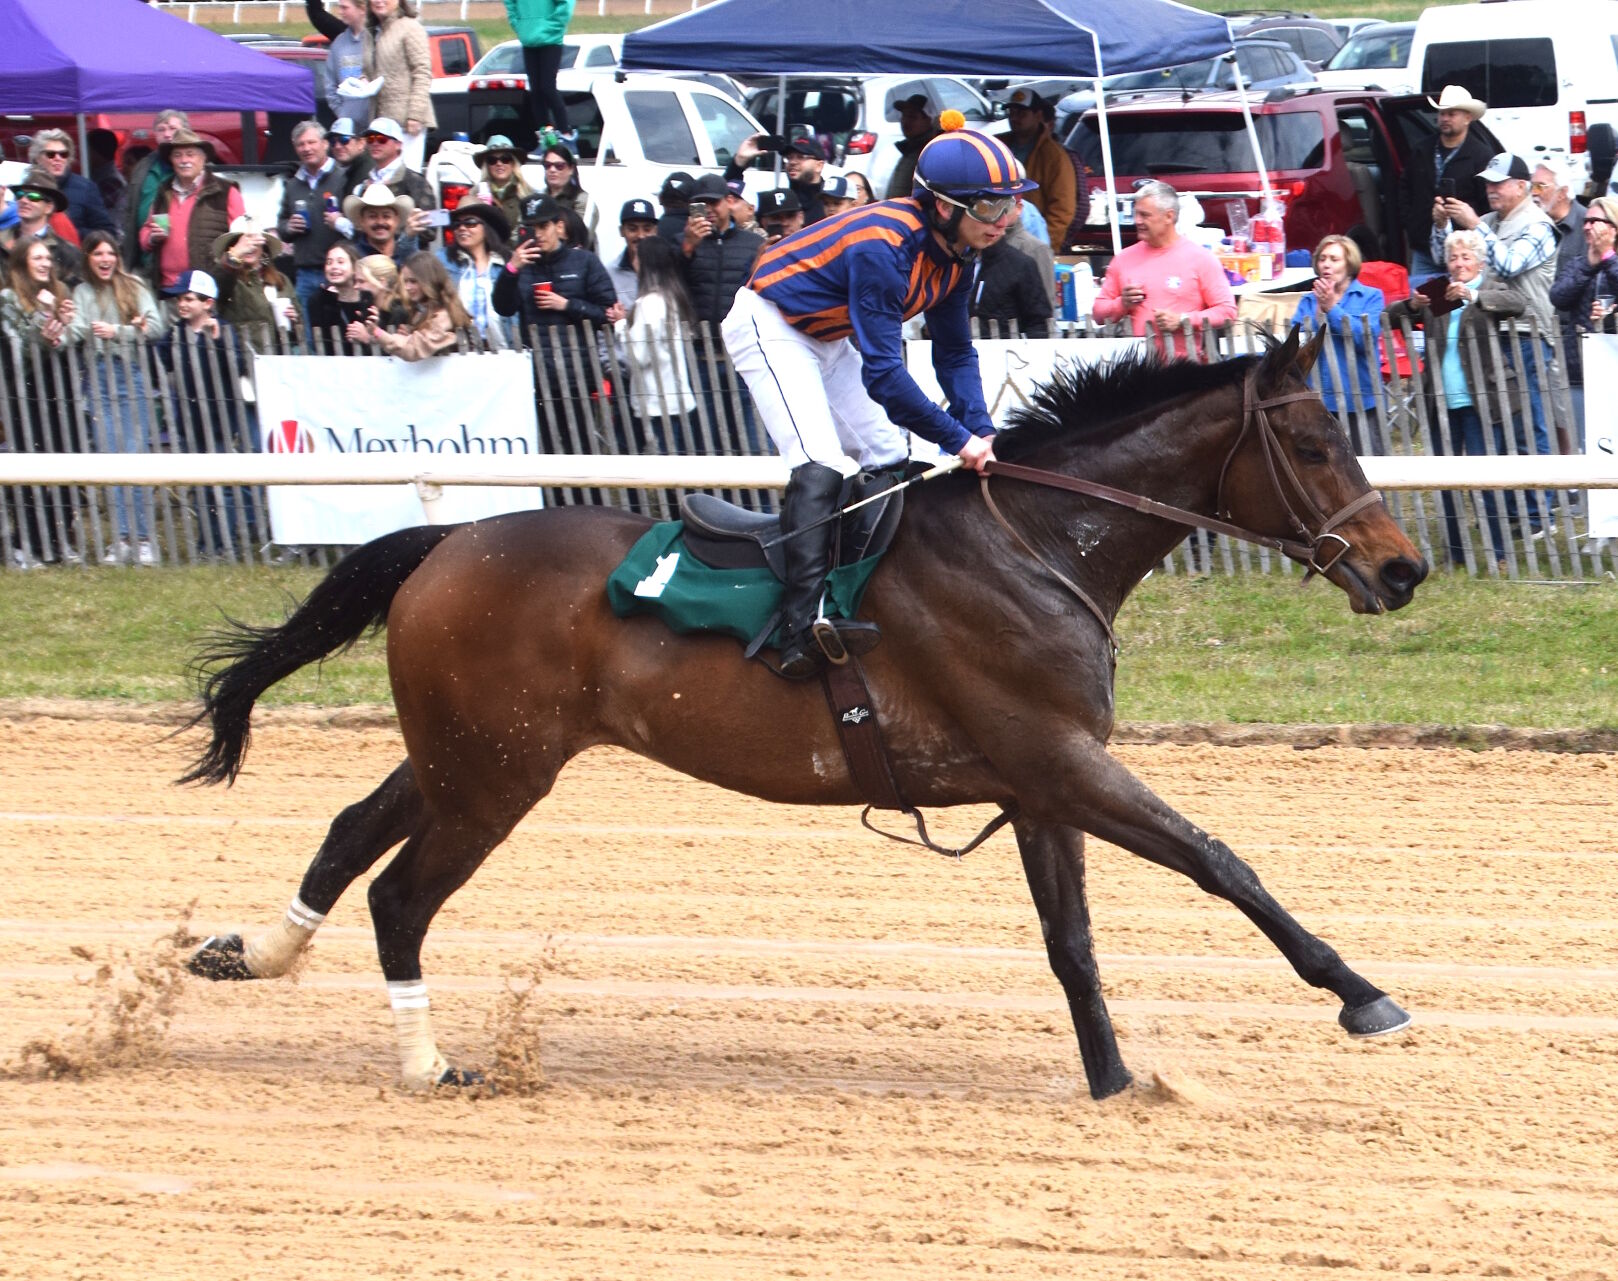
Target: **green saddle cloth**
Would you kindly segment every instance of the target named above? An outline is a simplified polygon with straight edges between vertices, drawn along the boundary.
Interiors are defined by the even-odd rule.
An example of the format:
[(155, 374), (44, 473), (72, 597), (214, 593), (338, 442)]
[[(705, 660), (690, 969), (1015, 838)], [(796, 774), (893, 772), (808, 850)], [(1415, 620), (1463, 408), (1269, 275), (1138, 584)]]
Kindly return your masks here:
[[(775, 617), (781, 607), (785, 587), (770, 569), (716, 569), (697, 560), (685, 547), (683, 521), (657, 523), (642, 536), (607, 580), (608, 601), (617, 617), (652, 613), (677, 633), (717, 632), (751, 643)], [(866, 587), (881, 558), (876, 555), (832, 571), (827, 580), (825, 611), (829, 618), (854, 618)], [(778, 643), (773, 634), (768, 643)]]

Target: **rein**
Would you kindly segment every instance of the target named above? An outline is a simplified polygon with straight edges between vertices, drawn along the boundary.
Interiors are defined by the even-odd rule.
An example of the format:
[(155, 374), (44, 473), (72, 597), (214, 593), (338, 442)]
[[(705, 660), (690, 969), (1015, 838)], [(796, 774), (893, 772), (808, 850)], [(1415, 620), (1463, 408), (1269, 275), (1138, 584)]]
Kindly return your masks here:
[[(1281, 448), (1266, 411), (1279, 405), (1316, 398), (1310, 390), (1256, 401), (1251, 381), (1244, 385), (1243, 426), (1221, 468), (1215, 507), (1224, 518), (1231, 514), (1225, 500), (1225, 484), (1232, 461), (1254, 430), (1275, 493), (1300, 539), (1281, 538), (1248, 530), (1225, 519), (1209, 517), (1094, 481), (1047, 470), (992, 460), (979, 478), (981, 492), (989, 512), (1026, 553), (1073, 594), (1096, 617), (1107, 637), (1115, 663), (1119, 648), (1109, 619), (1087, 592), (1033, 548), (1007, 520), (990, 495), (989, 477), (998, 476), (1093, 497), (1185, 526), (1201, 529), (1275, 550), (1309, 567), (1304, 579), (1330, 571), (1352, 545), (1336, 530), (1364, 509), (1383, 500), (1379, 490), (1369, 490), (1327, 518), (1311, 500)], [(1313, 535), (1288, 498), (1288, 486), (1318, 530)]]

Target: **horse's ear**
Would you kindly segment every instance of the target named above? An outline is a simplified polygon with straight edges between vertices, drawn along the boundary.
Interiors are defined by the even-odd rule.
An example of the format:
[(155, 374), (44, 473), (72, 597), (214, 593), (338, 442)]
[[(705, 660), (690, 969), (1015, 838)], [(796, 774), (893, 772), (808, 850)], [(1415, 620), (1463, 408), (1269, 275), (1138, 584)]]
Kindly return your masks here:
[(1285, 341), (1271, 346), (1262, 359), (1256, 372), (1256, 387), (1260, 394), (1266, 396), (1272, 393), (1280, 386), (1288, 371), (1297, 361), (1299, 346), (1299, 328), (1294, 324)]
[(1303, 345), (1296, 359), (1296, 369), (1301, 376), (1307, 377), (1317, 361), (1323, 348), (1327, 330), (1325, 324), (1320, 324), (1309, 341)]

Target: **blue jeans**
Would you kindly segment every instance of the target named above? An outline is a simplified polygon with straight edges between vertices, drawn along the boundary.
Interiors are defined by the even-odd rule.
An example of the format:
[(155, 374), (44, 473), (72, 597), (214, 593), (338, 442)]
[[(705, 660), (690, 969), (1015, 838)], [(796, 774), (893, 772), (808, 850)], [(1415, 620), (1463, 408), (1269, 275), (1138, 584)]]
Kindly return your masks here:
[[(1475, 405), (1448, 408), (1450, 451), (1454, 455), (1481, 456), (1487, 454), (1482, 421)], [(1454, 491), (1444, 490), (1442, 494), (1449, 561), (1455, 565), (1464, 565), (1466, 540), (1461, 528), (1458, 505)], [(1483, 491), (1483, 501), (1490, 540), (1496, 562), (1506, 560), (1506, 543), (1494, 491)], [(1504, 430), (1496, 426), (1496, 442), (1499, 452), (1504, 452)], [(1515, 518), (1515, 496), (1508, 493), (1507, 502)], [(1436, 435), (1438, 423), (1435, 416), (1433, 428)]]
[[(95, 425), (95, 446), (100, 452), (137, 454), (150, 451), (151, 428), (146, 381), (139, 364), (142, 353), (139, 348), (131, 347), (94, 358), (90, 368), (89, 389)], [(152, 491), (149, 487), (113, 486), (108, 493), (117, 539), (127, 542), (133, 532), (140, 541), (150, 540)]]
[[(1551, 350), (1548, 344), (1529, 335), (1519, 335), (1515, 351), (1508, 345), (1505, 349), (1505, 355), (1517, 365), (1520, 377), (1527, 387), (1532, 421), (1533, 453), (1541, 455), (1551, 454), (1546, 415), (1540, 388), (1541, 379), (1548, 374)], [(1528, 495), (1529, 518), (1531, 529), (1538, 530), (1541, 526), (1541, 514), (1531, 491)], [(1546, 521), (1554, 510), (1554, 491), (1546, 490), (1544, 494)]]
[(299, 267), (296, 272), (295, 285), (295, 292), (300, 312), (303, 318), (306, 334), (312, 331), (312, 327), (308, 313), (309, 302), (324, 284), (324, 268), (310, 267)]

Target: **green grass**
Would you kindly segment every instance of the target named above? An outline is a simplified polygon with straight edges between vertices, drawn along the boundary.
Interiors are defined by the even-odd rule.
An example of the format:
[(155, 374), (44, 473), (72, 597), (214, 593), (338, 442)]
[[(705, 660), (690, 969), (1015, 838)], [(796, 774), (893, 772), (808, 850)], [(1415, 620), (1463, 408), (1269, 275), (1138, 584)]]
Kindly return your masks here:
[[(1618, 587), (1606, 580), (1581, 587), (1484, 583), (1442, 576), (1425, 585), (1407, 610), (1377, 619), (1350, 614), (1344, 595), (1325, 584), (1266, 577), (1170, 578), (1156, 574), (1130, 600), (1119, 621), (1118, 713), (1121, 720), (1192, 722), (1502, 724), (1525, 728), (1618, 729)], [(192, 691), (184, 667), (222, 613), (259, 624), (279, 621), (292, 594), (300, 596), (316, 581), (317, 572), (252, 567), (127, 572), (0, 574), (0, 698), (49, 697), (156, 701), (185, 699)], [(265, 702), (328, 705), (389, 701), (382, 644), (370, 640), (319, 669), (308, 669), (270, 691)]]

